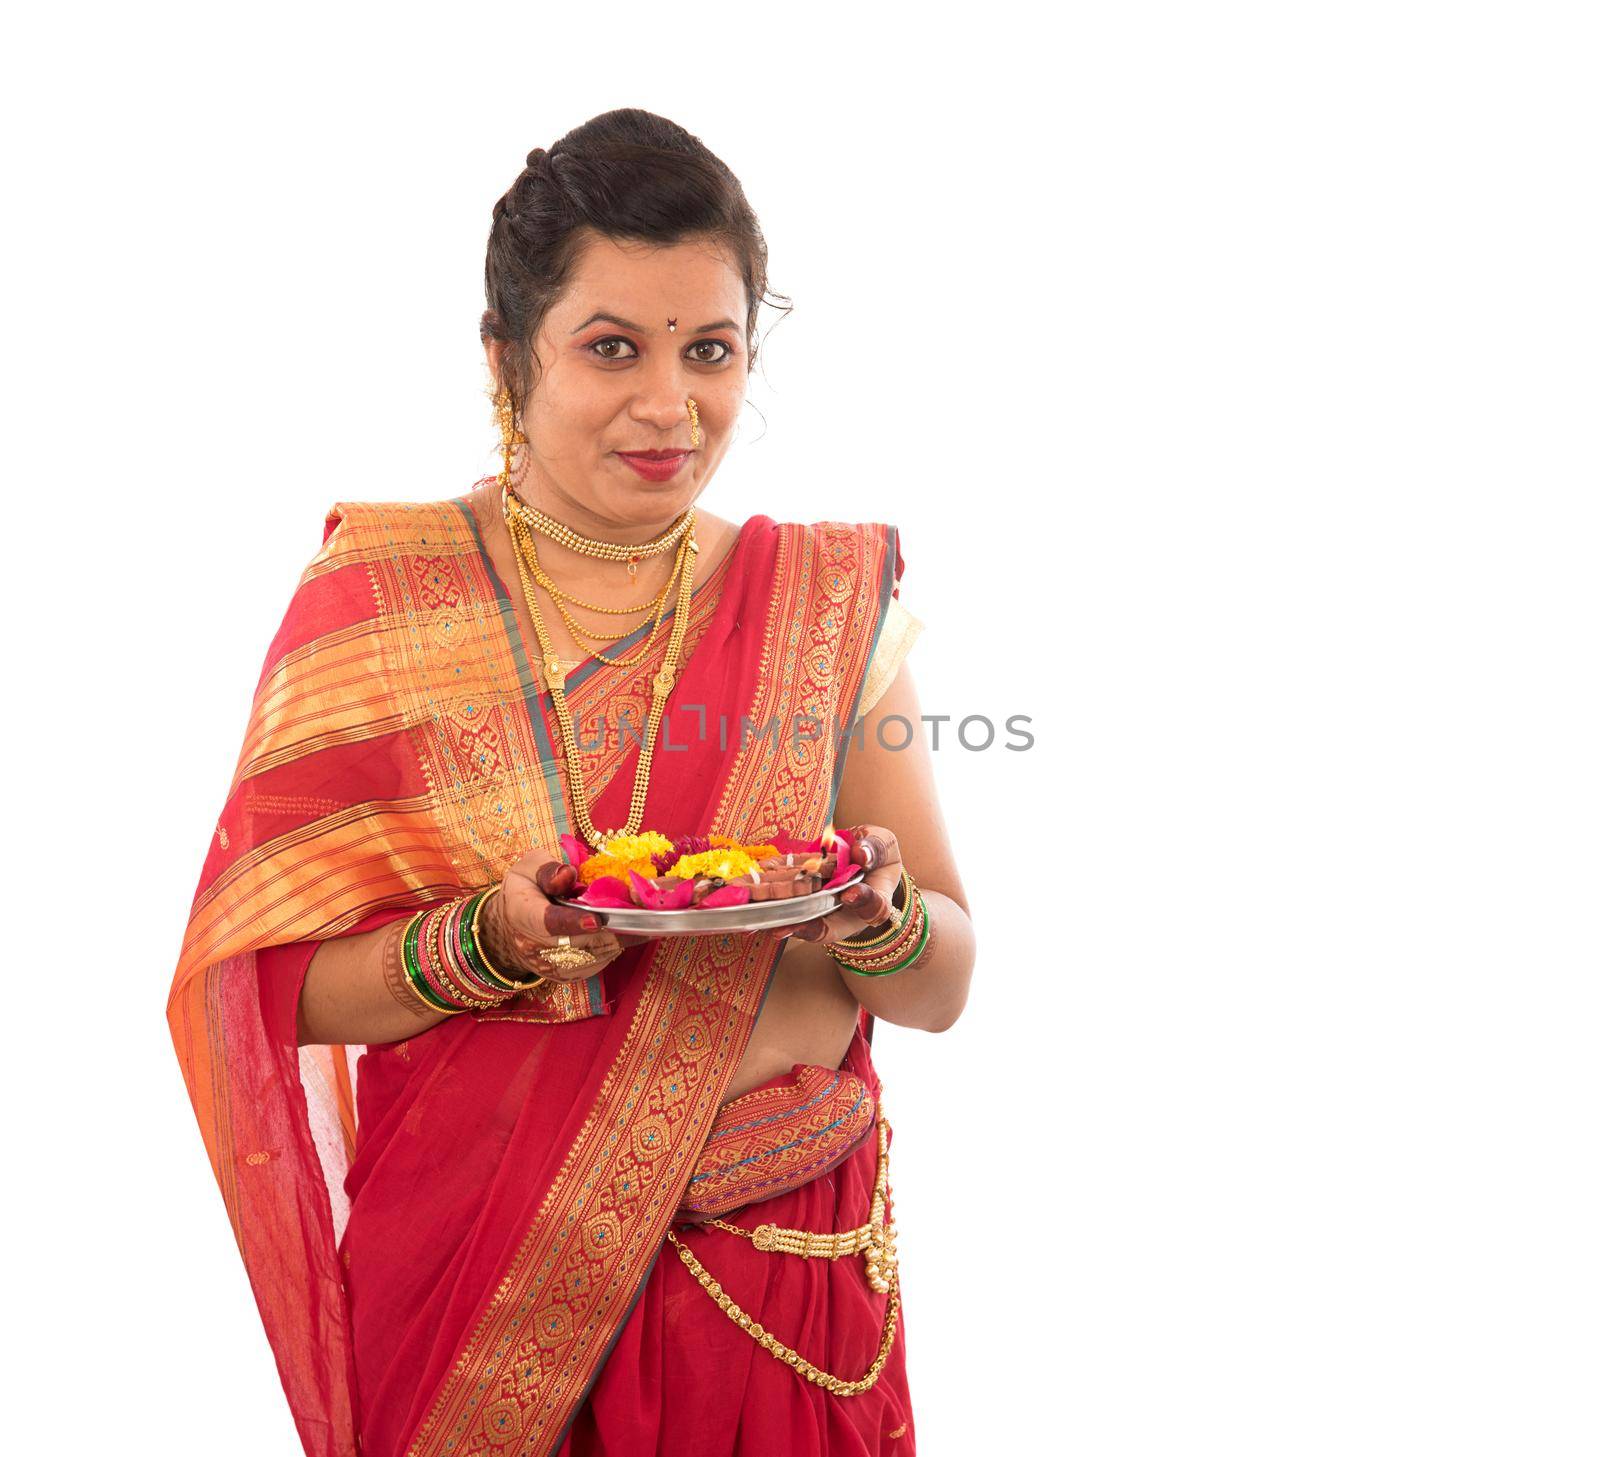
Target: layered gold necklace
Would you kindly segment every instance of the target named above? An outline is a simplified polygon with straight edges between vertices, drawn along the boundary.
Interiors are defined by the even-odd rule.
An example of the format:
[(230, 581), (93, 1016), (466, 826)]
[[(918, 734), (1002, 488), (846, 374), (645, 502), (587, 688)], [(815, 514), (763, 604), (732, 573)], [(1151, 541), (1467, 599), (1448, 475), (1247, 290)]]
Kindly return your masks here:
[[(693, 507), (666, 533), (649, 543), (626, 547), (581, 536), (510, 495), (510, 508), (515, 525), (512, 529), (513, 540), (533, 579), (550, 596), (573, 638), (590, 655), (615, 666), (631, 666), (651, 654), (665, 614), (670, 591), (678, 576)], [(678, 561), (655, 597), (640, 606), (616, 608), (586, 601), (564, 591), (541, 567), (533, 537), (537, 531), (576, 551), (610, 560), (622, 559), (614, 554), (625, 549), (630, 573), (635, 575), (639, 559), (666, 551), (675, 541), (680, 542)], [(600, 642), (614, 642), (639, 627), (637, 622), (610, 634), (583, 627), (573, 616), (567, 604), (612, 617), (655, 615), (649, 637), (632, 657), (612, 658), (600, 649)]]
[[(659, 725), (680, 665), (698, 549), (694, 534), (694, 507), (689, 507), (670, 529), (646, 544), (619, 544), (585, 537), (522, 502), (502, 480), (502, 507), (524, 596), (538, 640), (547, 684), (563, 742), (575, 827), (593, 848), (616, 835), (635, 835), (642, 824), (650, 769)], [(534, 588), (544, 586), (580, 645), (590, 645), (567, 610), (567, 603), (618, 616), (654, 611), (656, 617), (649, 637), (637, 653), (627, 658), (609, 658), (595, 648), (592, 655), (609, 664), (627, 666), (641, 661), (653, 648), (675, 583), (676, 599), (664, 663), (652, 680), (652, 697), (636, 769), (627, 823), (616, 830), (600, 831), (593, 825), (571, 712), (565, 694), (565, 669), (555, 651)], [(632, 576), (639, 561), (677, 546), (673, 569), (657, 597), (640, 608), (609, 608), (585, 602), (561, 591), (541, 568), (533, 538), (536, 531), (583, 555), (627, 563)], [(626, 635), (631, 628), (612, 636), (611, 641)]]

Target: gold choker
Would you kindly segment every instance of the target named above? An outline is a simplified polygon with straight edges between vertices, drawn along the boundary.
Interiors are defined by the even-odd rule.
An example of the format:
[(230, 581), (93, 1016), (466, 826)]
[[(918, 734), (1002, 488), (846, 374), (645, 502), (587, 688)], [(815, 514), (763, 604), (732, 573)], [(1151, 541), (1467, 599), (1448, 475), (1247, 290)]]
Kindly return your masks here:
[(503, 487), (503, 509), (517, 518), (530, 529), (548, 537), (577, 553), (605, 560), (627, 562), (631, 573), (636, 572), (638, 561), (671, 550), (692, 526), (695, 508), (689, 507), (666, 532), (650, 541), (636, 544), (611, 542), (584, 536), (528, 504), (507, 487)]

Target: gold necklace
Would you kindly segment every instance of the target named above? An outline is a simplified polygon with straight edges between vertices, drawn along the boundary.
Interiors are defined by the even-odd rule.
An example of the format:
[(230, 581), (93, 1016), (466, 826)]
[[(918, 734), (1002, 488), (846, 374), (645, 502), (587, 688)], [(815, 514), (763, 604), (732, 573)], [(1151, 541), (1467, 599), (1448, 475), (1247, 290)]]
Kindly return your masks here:
[(724, 1313), (776, 1358), (785, 1361), (808, 1380), (841, 1397), (863, 1393), (877, 1383), (893, 1344), (899, 1309), (898, 1261), (895, 1248), (896, 1226), (886, 1222), (888, 1126), (879, 1103), (878, 1118), (878, 1151), (877, 1170), (868, 1223), (858, 1229), (839, 1233), (819, 1233), (764, 1224), (752, 1231), (716, 1218), (704, 1222), (753, 1241), (757, 1249), (806, 1257), (834, 1259), (859, 1252), (865, 1255), (868, 1286), (889, 1296), (878, 1354), (866, 1373), (856, 1381), (843, 1378), (819, 1368), (776, 1338), (737, 1305), (693, 1253), (669, 1228), (666, 1235), (697, 1282), (712, 1296)]
[(529, 529), (545, 535), (578, 553), (606, 560), (627, 562), (630, 577), (636, 576), (639, 561), (672, 548), (685, 533), (691, 531), (694, 510), (692, 506), (662, 535), (646, 543), (633, 544), (609, 542), (584, 536), (528, 504), (510, 490), (509, 482), (503, 472), (502, 477), (503, 495), (511, 512)]
[(637, 615), (653, 611), (657, 603), (665, 593), (672, 579), (669, 575), (667, 584), (647, 603), (633, 607), (611, 607), (600, 604), (595, 604), (579, 598), (561, 588), (540, 568), (534, 572), (535, 579), (553, 597), (595, 612), (612, 615)]
[[(642, 824), (651, 761), (665, 702), (675, 683), (688, 621), (688, 610), (698, 549), (693, 532), (694, 507), (690, 507), (685, 519), (686, 538), (680, 551), (674, 619), (662, 668), (652, 678), (652, 697), (635, 774), (627, 823), (620, 829), (602, 833), (593, 825), (571, 711), (566, 699), (563, 671), (547, 629), (522, 552), (514, 552), (520, 581), (545, 664), (547, 681), (563, 744), (574, 822), (584, 839), (595, 848), (616, 835), (634, 835)], [(502, 484), (502, 507), (509, 532), (516, 538), (508, 485)]]
[(599, 660), (615, 666), (631, 666), (646, 657), (652, 650), (664, 619), (669, 591), (682, 571), (684, 548), (681, 544), (672, 570), (653, 603), (641, 609), (620, 609), (629, 613), (654, 610), (656, 616), (648, 637), (633, 657), (615, 658), (607, 656), (599, 647), (599, 642), (614, 642), (635, 629), (631, 627), (607, 636), (600, 632), (591, 633), (576, 621), (566, 606), (567, 595), (556, 586), (540, 566), (535, 545), (524, 524), (513, 516), (507, 521), (514, 548), (520, 559), (525, 559), (529, 575), (550, 593), (558, 611), (576, 642)]

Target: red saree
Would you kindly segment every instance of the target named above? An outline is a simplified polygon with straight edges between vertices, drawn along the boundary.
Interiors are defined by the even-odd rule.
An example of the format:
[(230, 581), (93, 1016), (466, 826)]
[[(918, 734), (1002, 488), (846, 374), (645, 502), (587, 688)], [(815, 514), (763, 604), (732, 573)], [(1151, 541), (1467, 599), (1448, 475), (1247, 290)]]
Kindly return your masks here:
[[(686, 938), (632, 947), (596, 977), (445, 1021), (403, 1042), (357, 1049), (296, 1046), (296, 1003), (315, 946), (496, 881), (529, 844), (556, 846), (569, 827), (560, 739), (466, 500), (337, 504), (266, 657), (236, 773), (204, 865), (167, 1007), (174, 1044), (305, 1450), (312, 1457), (541, 1457), (601, 1453), (914, 1453), (902, 1319), (882, 1375), (870, 1391), (842, 1398), (811, 1384), (733, 1325), (664, 1241), (672, 1227), (749, 1314), (814, 1363), (850, 1380), (866, 1372), (879, 1348), (888, 1297), (869, 1290), (858, 1256), (830, 1261), (759, 1252), (745, 1239), (684, 1223), (687, 1192), (714, 1174), (750, 1195), (727, 1219), (828, 1231), (864, 1224), (877, 1162), (869, 1018), (864, 1012), (842, 1070), (797, 1067), (728, 1105), (725, 1097), (783, 948), (770, 934)], [(830, 819), (863, 681), (901, 566), (895, 528), (879, 523), (780, 523), (761, 515), (747, 521), (731, 554), (694, 589), (685, 663), (664, 716), (643, 823), (662, 832), (816, 836)], [(599, 824), (623, 821), (638, 747), (618, 718), (643, 724), (654, 657), (628, 669), (588, 660), (567, 681)]]

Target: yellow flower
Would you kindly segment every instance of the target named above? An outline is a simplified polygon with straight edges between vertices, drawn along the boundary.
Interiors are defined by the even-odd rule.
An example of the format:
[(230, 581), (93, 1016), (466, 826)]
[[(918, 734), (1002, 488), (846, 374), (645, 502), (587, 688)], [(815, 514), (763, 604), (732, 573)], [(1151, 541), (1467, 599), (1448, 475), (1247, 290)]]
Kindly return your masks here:
[(665, 836), (656, 832), (645, 831), (631, 836), (617, 835), (603, 842), (599, 847), (599, 852), (621, 861), (647, 860), (657, 854), (669, 852), (673, 843)]
[(682, 856), (669, 868), (668, 875), (689, 879), (702, 876), (727, 880), (737, 879), (755, 869), (755, 861), (743, 849), (724, 847), (694, 855)]
[[(617, 835), (605, 840), (579, 867), (580, 882), (586, 885), (603, 876), (614, 876), (626, 881), (629, 869), (635, 870), (647, 878), (658, 878), (654, 857), (671, 852), (673, 841), (668, 837), (655, 831), (642, 831), (634, 835)], [(667, 871), (667, 875), (690, 879), (699, 876), (734, 880), (749, 873), (759, 861), (779, 853), (773, 844), (747, 845), (730, 836), (710, 835), (708, 839), (714, 849), (696, 855), (682, 856)]]

